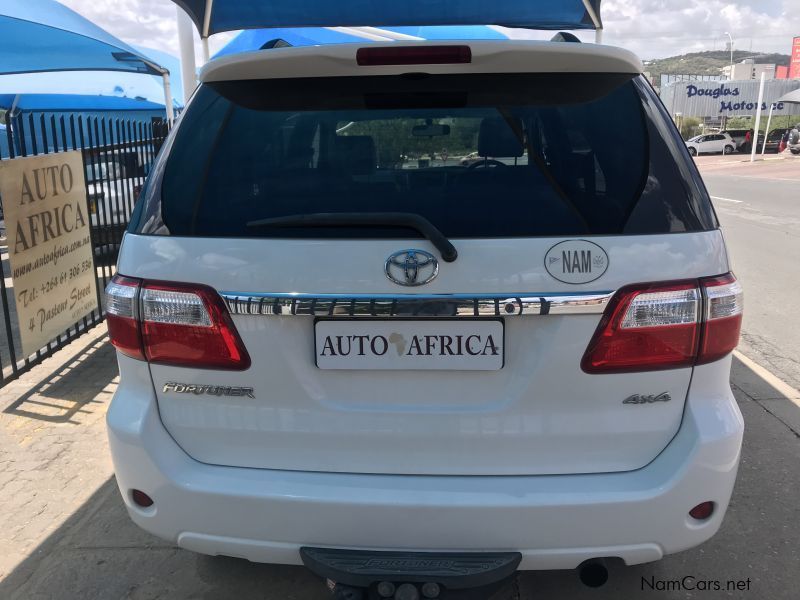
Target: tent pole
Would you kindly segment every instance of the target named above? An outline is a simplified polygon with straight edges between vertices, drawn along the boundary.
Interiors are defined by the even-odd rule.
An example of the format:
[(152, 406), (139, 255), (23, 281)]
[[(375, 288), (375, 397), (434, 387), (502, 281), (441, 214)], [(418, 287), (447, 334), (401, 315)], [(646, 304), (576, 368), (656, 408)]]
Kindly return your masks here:
[(170, 81), (170, 74), (168, 70), (164, 69), (162, 72), (163, 83), (164, 87), (165, 102), (166, 114), (168, 122), (171, 128), (174, 121), (174, 111)]
[(208, 41), (209, 36), (211, 15), (213, 7), (213, 0), (206, 0), (205, 7), (203, 27), (201, 33), (201, 39), (204, 63), (208, 63), (210, 56)]
[[(771, 124), (771, 120), (773, 115), (773, 111), (775, 107), (775, 103), (771, 103), (768, 118), (767, 124), (765, 129), (765, 133), (764, 140), (762, 146), (761, 153), (762, 157), (765, 153), (766, 144), (769, 133), (769, 129)], [(757, 137), (756, 140), (757, 142)]]
[(582, 0), (587, 13), (591, 19), (595, 27), (596, 33), (595, 43), (602, 44), (602, 23), (590, 0)]
[(757, 139), (761, 116), (765, 84), (765, 74), (763, 71), (761, 75), (755, 122), (754, 127), (753, 138), (751, 143), (752, 147), (751, 152), (750, 162), (754, 162), (757, 148)]
[(192, 22), (187, 13), (176, 4), (176, 11), (180, 52), (181, 74), (181, 78), (183, 85), (183, 99), (184, 105), (187, 104), (197, 84), (196, 79), (196, 68)]

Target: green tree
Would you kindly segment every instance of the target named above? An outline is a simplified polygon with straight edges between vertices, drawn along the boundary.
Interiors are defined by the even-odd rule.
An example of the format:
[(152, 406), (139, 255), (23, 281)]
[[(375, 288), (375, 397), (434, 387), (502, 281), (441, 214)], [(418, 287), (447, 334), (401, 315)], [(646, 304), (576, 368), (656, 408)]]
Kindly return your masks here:
[(480, 119), (442, 119), (434, 120), (434, 124), (441, 124), (450, 126), (450, 134), (445, 136), (432, 136), (428, 137), (414, 136), (412, 132), (415, 126), (427, 124), (425, 119), (394, 119), (363, 121), (357, 122), (348, 127), (340, 135), (355, 135), (372, 137), (376, 143), (378, 166), (382, 168), (392, 168), (402, 163), (404, 157), (420, 157), (426, 155), (440, 155), (445, 148), (450, 156), (464, 155), (476, 149), (477, 135)]
[(700, 125), (701, 121), (700, 119), (692, 117), (686, 117), (680, 120), (680, 132), (684, 140), (686, 140), (702, 133)]

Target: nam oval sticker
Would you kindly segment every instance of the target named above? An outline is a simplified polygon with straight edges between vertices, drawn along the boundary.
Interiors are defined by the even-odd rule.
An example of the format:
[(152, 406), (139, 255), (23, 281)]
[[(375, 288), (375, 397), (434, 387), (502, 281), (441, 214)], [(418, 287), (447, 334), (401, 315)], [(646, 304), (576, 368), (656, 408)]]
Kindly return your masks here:
[(559, 281), (569, 284), (585, 284), (599, 279), (608, 269), (609, 261), (608, 256), (604, 249), (595, 243), (585, 240), (568, 240), (559, 243), (550, 248), (546, 254), (544, 260), (546, 269), (550, 275)]

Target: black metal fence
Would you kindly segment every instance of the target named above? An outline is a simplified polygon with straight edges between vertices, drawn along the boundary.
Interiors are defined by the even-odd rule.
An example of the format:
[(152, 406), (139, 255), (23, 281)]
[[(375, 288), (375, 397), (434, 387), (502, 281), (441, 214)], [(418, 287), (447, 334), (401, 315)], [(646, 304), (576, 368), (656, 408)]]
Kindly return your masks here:
[(136, 200), (158, 152), (168, 132), (168, 125), (162, 121), (145, 122), (134, 119), (112, 119), (80, 115), (29, 114), (15, 115), (6, 112), (4, 120), (5, 132), (1, 127), (0, 160), (78, 150), (82, 153), (87, 186), (86, 203), (94, 255), (94, 267), (97, 279), (99, 308), (57, 336), (32, 356), (23, 355), (16, 310), (16, 302), (9, 260), (8, 239), (4, 220), (0, 221), (0, 257), (3, 272), (0, 278), (0, 302), (2, 306), (2, 322), (0, 326), (0, 387), (19, 376), (105, 319), (101, 293), (114, 273), (117, 253)]

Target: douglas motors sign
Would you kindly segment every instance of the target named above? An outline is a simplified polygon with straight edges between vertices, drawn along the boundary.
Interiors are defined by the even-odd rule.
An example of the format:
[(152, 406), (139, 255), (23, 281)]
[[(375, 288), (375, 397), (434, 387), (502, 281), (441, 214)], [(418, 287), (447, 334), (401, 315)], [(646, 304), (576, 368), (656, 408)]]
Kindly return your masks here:
[[(686, 86), (686, 95), (688, 99), (697, 96), (704, 96), (719, 100), (719, 112), (722, 113), (746, 110), (751, 112), (757, 110), (757, 98), (753, 101), (738, 98), (741, 92), (739, 87), (729, 87), (724, 84), (714, 87), (699, 87), (691, 84)], [(785, 106), (783, 102), (772, 103), (773, 112), (779, 112), (784, 110)], [(762, 102), (761, 110), (768, 110), (769, 106), (766, 102)]]
[[(661, 91), (662, 99), (672, 115), (679, 113), (685, 116), (702, 117), (755, 115), (758, 105), (759, 81), (752, 80), (718, 82), (700, 81), (681, 81), (665, 86)], [(798, 87), (797, 82), (788, 80), (770, 80), (765, 83), (764, 98), (761, 107), (763, 111), (768, 111), (772, 105), (774, 115), (793, 115), (800, 114), (800, 105), (775, 102), (782, 96)]]

